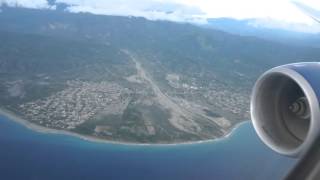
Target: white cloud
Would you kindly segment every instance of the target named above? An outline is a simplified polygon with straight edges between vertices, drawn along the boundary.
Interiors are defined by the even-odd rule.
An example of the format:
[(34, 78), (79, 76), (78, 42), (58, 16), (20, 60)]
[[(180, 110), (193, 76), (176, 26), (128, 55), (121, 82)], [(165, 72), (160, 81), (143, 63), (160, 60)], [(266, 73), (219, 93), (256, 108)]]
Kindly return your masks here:
[[(153, 20), (168, 20), (180, 22), (188, 22), (205, 23), (207, 18), (229, 17), (239, 19), (254, 18), (265, 19), (259, 22), (271, 27), (272, 26), (282, 27), (286, 26), (290, 28), (289, 24), (299, 24), (299, 28), (308, 28), (312, 31), (316, 30), (319, 25), (295, 6), (290, 0), (54, 0), (58, 3), (64, 3), (69, 5), (68, 10), (72, 12), (88, 12), (98, 14), (132, 16), (138, 16)], [(50, 6), (46, 0), (0, 0), (0, 2), (8, 4), (12, 6), (19, 6), (33, 8), (54, 8), (54, 6)], [(320, 0), (298, 0), (316, 9), (320, 9)]]
[[(291, 0), (222, 0), (224, 1), (216, 0), (180, 0), (181, 2), (183, 1), (188, 4), (200, 7), (204, 11), (208, 17), (230, 17), (238, 19), (253, 18), (270, 18), (288, 22), (309, 23), (315, 23), (296, 7), (291, 3)], [(320, 0), (299, 0), (302, 2), (315, 8), (320, 9)]]
[(276, 29), (280, 29), (290, 31), (301, 32), (308, 33), (312, 33), (312, 34), (320, 32), (320, 25), (318, 24), (314, 24), (296, 23), (286, 22), (278, 20), (267, 18), (263, 18), (259, 19), (254, 19), (248, 22), (248, 25), (250, 25), (257, 28), (263, 28)]
[[(59, 0), (57, 1), (74, 5), (68, 9), (73, 12), (88, 12), (100, 14), (123, 15), (143, 16), (149, 19), (163, 19), (175, 21), (183, 21), (204, 23), (206, 18), (210, 18), (227, 17), (239, 19), (256, 18), (261, 20), (257, 21), (255, 25), (270, 28), (276, 28), (314, 33), (316, 32), (320, 32), (319, 24), (306, 15), (291, 2), (291, 0), (207, 0), (134, 0), (110, 0), (106, 1), (96, 0)], [(301, 0), (302, 2), (312, 6), (312, 7), (320, 9), (320, 0)]]
[(23, 7), (27, 8), (42, 9), (53, 9), (56, 7), (54, 6), (50, 6), (47, 1), (48, 0), (0, 0), (0, 5), (4, 4), (11, 7)]
[(88, 12), (96, 14), (116, 15), (135, 16), (145, 17), (152, 20), (168, 20), (182, 22), (186, 21), (191, 22), (203, 23), (206, 20), (203, 18), (199, 18), (199, 16), (204, 16), (205, 14), (200, 8), (173, 1), (148, 0), (137, 0), (133, 1), (125, 0), (110, 0), (106, 1), (96, 0), (58, 0), (55, 2), (61, 3), (65, 3), (71, 5), (68, 10), (72, 12)]

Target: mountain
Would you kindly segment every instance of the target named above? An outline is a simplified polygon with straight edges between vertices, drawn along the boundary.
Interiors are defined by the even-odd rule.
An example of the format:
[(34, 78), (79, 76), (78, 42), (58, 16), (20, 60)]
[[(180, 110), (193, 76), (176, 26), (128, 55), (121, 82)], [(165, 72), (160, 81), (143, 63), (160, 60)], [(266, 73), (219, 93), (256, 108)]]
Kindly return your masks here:
[(249, 104), (251, 87), (259, 74), (271, 67), (286, 63), (302, 61), (317, 61), (320, 56), (319, 49), (315, 47), (297, 47), (253, 37), (235, 35), (217, 30), (199, 27), (195, 25), (162, 21), (150, 21), (143, 18), (94, 15), (83, 13), (76, 14), (58, 11), (15, 8), (3, 8), (0, 18), (0, 95), (1, 107), (12, 112), (26, 120), (44, 127), (75, 132), (84, 135), (107, 140), (137, 143), (174, 143), (218, 138), (228, 133), (234, 125), (249, 118)]
[(289, 45), (303, 46), (312, 47), (320, 47), (320, 33), (315, 32), (311, 31), (310, 33), (306, 31), (311, 27), (305, 27), (301, 25), (288, 24), (281, 22), (273, 21), (269, 19), (251, 19), (239, 20), (228, 18), (214, 18), (212, 19), (208, 19), (208, 24), (205, 25), (206, 28), (211, 28), (224, 31), (233, 34), (244, 36), (251, 36), (271, 41), (278, 42)]

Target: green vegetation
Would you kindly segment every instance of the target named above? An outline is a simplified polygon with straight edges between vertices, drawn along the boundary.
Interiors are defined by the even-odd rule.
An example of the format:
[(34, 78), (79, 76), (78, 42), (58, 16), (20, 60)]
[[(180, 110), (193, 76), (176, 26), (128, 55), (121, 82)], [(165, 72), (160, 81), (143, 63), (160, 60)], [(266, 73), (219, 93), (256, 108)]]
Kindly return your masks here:
[(238, 36), (210, 29), (206, 29), (188, 24), (180, 24), (163, 21), (151, 21), (141, 18), (134, 18), (85, 14), (73, 14), (54, 11), (3, 8), (0, 19), (0, 106), (17, 113), (32, 122), (49, 128), (62, 129), (110, 140), (146, 143), (170, 143), (217, 138), (227, 133), (235, 124), (249, 118), (249, 100), (251, 88), (258, 75), (269, 68), (277, 65), (305, 60), (315, 61), (320, 59), (319, 49), (307, 47), (296, 47), (250, 37)]

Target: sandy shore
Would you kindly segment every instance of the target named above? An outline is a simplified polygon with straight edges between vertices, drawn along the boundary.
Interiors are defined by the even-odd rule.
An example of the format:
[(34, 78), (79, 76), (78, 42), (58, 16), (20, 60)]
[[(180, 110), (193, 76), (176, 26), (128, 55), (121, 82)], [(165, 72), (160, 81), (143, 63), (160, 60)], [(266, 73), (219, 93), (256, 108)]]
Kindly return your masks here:
[(174, 143), (156, 143), (152, 144), (144, 143), (135, 143), (131, 142), (115, 141), (102, 139), (95, 137), (91, 136), (83, 135), (69, 131), (52, 129), (37, 125), (26, 120), (18, 116), (10, 111), (3, 109), (0, 108), (0, 115), (4, 116), (11, 120), (23, 125), (28, 128), (35, 131), (42, 133), (46, 133), (59, 134), (71, 136), (79, 138), (87, 141), (101, 143), (116, 144), (123, 145), (144, 146), (166, 146), (179, 145), (196, 144), (201, 143), (214, 142), (224, 140), (230, 137), (235, 129), (236, 129), (240, 126), (249, 121), (244, 121), (235, 125), (227, 134), (221, 137), (214, 139), (203, 140)]

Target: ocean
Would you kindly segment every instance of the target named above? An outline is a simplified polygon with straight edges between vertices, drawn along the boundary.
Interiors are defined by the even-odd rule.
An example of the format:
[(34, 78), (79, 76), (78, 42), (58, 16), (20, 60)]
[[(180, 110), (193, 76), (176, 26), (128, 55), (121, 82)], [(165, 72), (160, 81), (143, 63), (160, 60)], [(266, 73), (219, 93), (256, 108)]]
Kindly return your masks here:
[(22, 125), (3, 116), (0, 116), (0, 179), (3, 180), (75, 180), (85, 179), (89, 180), (100, 179), (108, 180), (112, 179), (145, 180), (208, 180), (238, 180), (263, 179), (268, 180), (273, 179), (281, 179), (295, 163), (295, 159), (281, 156), (268, 149), (259, 139), (255, 133), (251, 123), (247, 122), (242, 124), (232, 132), (230, 136), (219, 140), (200, 143), (188, 144), (154, 146), (155, 145), (130, 145), (106, 143), (87, 141), (77, 137), (61, 134), (43, 133), (32, 130)]

